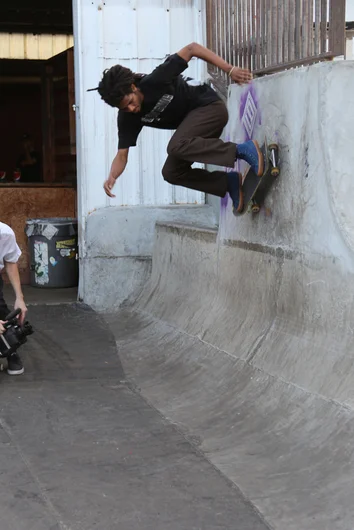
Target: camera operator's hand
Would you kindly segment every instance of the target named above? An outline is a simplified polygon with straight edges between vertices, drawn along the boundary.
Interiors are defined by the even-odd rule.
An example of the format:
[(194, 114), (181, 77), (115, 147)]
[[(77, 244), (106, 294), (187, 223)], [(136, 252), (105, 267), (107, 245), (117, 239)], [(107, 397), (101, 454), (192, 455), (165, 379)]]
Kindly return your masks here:
[(22, 326), (24, 322), (27, 312), (28, 311), (25, 303), (23, 299), (19, 298), (20, 299), (16, 299), (14, 307), (14, 309), (21, 309), (21, 313), (19, 316), (19, 321)]
[(5, 331), (5, 326), (4, 328), (5, 321), (0, 320), (0, 335), (4, 333)]

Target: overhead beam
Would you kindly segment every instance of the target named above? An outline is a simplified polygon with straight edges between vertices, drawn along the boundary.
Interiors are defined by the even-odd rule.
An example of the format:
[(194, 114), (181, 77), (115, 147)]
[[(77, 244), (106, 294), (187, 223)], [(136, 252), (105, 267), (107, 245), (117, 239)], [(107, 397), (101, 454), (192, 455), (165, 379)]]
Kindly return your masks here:
[(48, 3), (41, 0), (34, 0), (30, 2), (22, 0), (14, 0), (13, 3), (2, 1), (0, 7), (0, 32), (13, 33), (72, 33), (72, 8), (71, 3), (66, 0), (58, 3), (54, 6), (48, 6)]

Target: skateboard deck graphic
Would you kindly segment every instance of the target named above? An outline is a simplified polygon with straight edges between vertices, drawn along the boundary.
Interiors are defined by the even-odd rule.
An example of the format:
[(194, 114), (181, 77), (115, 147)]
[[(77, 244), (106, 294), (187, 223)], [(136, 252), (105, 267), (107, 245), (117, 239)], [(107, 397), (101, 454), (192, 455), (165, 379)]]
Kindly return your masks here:
[(258, 213), (272, 185), (280, 173), (279, 164), (279, 149), (277, 144), (273, 143), (268, 145), (266, 137), (261, 149), (264, 157), (264, 170), (262, 176), (258, 177), (251, 168), (247, 169), (244, 175), (243, 180), (242, 188), (244, 196), (244, 208), (242, 212), (238, 213), (233, 212), (237, 217), (249, 211), (253, 213)]

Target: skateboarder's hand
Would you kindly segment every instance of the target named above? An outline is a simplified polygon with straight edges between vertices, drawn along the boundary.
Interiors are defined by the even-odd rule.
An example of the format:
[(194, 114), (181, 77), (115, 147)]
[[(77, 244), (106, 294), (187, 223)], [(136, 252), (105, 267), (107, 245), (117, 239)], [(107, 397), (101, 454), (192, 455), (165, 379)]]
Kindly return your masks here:
[(5, 321), (0, 320), (0, 335), (4, 333), (5, 329), (4, 325), (5, 323)]
[(241, 68), (235, 67), (232, 71), (230, 76), (231, 80), (240, 85), (247, 84), (253, 79), (252, 73), (247, 69), (243, 69)]
[(115, 198), (116, 196), (112, 193), (111, 189), (112, 190), (115, 184), (116, 180), (114, 177), (110, 176), (104, 183), (104, 187), (103, 185), (106, 194), (111, 198)]

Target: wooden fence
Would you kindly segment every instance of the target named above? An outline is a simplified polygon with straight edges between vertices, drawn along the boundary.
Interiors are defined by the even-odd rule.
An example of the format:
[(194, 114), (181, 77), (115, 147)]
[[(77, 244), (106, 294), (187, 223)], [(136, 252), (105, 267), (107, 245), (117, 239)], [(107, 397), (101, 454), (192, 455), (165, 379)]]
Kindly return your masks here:
[[(330, 60), (345, 53), (345, 0), (206, 0), (207, 30), (207, 46), (231, 64), (249, 68), (257, 75), (269, 74), (292, 67), (309, 64), (323, 60)], [(226, 83), (226, 78), (223, 73), (211, 68), (210, 73), (214, 79)]]

